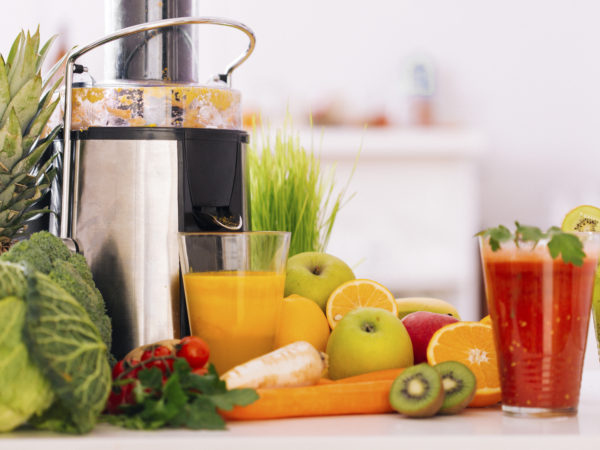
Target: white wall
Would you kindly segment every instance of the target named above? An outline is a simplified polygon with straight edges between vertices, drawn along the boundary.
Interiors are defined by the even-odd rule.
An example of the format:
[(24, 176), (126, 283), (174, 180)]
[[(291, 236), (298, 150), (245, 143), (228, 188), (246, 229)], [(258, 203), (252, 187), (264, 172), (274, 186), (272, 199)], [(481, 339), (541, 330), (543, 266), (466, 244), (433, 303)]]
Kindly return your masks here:
[[(257, 32), (258, 44), (255, 53), (234, 77), (234, 85), (243, 91), (246, 107), (261, 108), (269, 117), (282, 113), (288, 103), (300, 122), (309, 109), (336, 95), (343, 98), (348, 110), (362, 112), (383, 108), (394, 110), (401, 102), (397, 89), (402, 61), (417, 51), (429, 54), (437, 66), (438, 84), (437, 108), (439, 120), (482, 130), (489, 136), (489, 152), (482, 165), (483, 226), (516, 220), (547, 226), (559, 222), (565, 210), (580, 203), (600, 204), (600, 177), (596, 177), (596, 167), (600, 167), (600, 113), (600, 59), (598, 55), (600, 3), (593, 0), (563, 1), (527, 0), (480, 1), (476, 0), (331, 1), (315, 0), (292, 1), (198, 0), (198, 15), (222, 15), (246, 22)], [(24, 0), (4, 3), (0, 31), (0, 50), (5, 53), (19, 28), (33, 28), (40, 22), (44, 36), (61, 31), (68, 43), (86, 43), (104, 34), (102, 1), (56, 0), (52, 2)], [(206, 76), (219, 70), (245, 46), (243, 35), (231, 31), (206, 33), (202, 59), (207, 61)], [(102, 54), (98, 52), (94, 57), (98, 73)]]

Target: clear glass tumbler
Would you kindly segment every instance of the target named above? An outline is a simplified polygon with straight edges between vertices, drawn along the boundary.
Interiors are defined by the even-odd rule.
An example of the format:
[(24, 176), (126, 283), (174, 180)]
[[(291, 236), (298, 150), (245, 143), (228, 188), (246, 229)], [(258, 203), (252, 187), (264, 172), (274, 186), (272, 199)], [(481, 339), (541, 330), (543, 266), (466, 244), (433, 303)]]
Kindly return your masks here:
[(550, 255), (546, 241), (541, 241), (535, 246), (531, 243), (503, 243), (499, 250), (493, 252), (486, 237), (479, 237), (487, 301), (493, 327), (502, 389), (502, 409), (507, 415), (524, 416), (574, 415), (577, 411), (595, 274), (598, 263), (600, 236), (590, 233), (576, 233), (583, 242), (586, 255), (581, 266), (565, 263), (560, 256), (554, 260)]
[(282, 304), (285, 279), (285, 269), (290, 239), (290, 232), (241, 232), (237, 233), (179, 233), (180, 260), (191, 333), (204, 339), (210, 347), (210, 361), (221, 374), (239, 364), (273, 350), (278, 315)]

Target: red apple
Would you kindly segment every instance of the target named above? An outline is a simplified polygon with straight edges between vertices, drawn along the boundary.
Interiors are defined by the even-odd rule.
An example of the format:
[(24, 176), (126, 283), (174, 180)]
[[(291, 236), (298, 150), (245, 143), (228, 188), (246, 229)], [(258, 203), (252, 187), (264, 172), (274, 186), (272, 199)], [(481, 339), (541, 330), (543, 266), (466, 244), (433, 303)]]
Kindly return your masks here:
[(434, 333), (440, 328), (448, 324), (457, 322), (459, 320), (449, 314), (441, 314), (425, 311), (416, 311), (405, 316), (402, 321), (412, 341), (414, 357), (414, 364), (418, 364), (427, 361), (427, 347), (430, 340)]

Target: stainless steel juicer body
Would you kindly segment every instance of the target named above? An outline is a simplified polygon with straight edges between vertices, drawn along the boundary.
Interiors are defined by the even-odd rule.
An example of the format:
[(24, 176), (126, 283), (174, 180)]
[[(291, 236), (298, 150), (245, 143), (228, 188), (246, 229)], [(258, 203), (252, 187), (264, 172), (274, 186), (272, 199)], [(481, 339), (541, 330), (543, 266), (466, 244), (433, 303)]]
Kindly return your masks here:
[(123, 36), (158, 28), (184, 24), (213, 23), (241, 29), (250, 37), (250, 47), (219, 78), (227, 82), (232, 71), (247, 58), (254, 48), (254, 35), (245, 25), (223, 19), (207, 18), (179, 18), (138, 25), (120, 31), (69, 54), (67, 61), (65, 96), (65, 128), (62, 159), (62, 183), (60, 191), (60, 214), (59, 235), (64, 239), (70, 239), (84, 254), (91, 268), (96, 284), (104, 297), (113, 323), (113, 352), (118, 359), (137, 346), (179, 336), (186, 327), (185, 309), (180, 302), (180, 285), (177, 231), (221, 230), (226, 231), (244, 230), (248, 223), (245, 175), (245, 146), (249, 137), (244, 131), (231, 129), (144, 127), (91, 127), (86, 130), (72, 131), (72, 78), (74, 63), (79, 56), (105, 43)]

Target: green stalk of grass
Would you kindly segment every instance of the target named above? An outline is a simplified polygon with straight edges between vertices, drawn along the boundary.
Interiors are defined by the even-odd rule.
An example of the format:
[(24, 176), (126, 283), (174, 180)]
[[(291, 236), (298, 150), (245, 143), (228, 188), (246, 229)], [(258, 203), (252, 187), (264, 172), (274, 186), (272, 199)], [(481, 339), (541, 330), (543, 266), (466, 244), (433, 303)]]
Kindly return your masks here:
[(276, 130), (274, 141), (272, 135), (261, 128), (261, 139), (258, 138), (255, 125), (248, 155), (250, 216), (251, 230), (258, 231), (288, 231), (292, 232), (289, 256), (306, 251), (325, 251), (339, 210), (353, 195), (347, 196), (348, 186), (356, 167), (356, 162), (348, 181), (338, 193), (335, 189), (335, 167), (327, 174), (323, 174), (320, 158), (315, 155), (312, 136), (310, 152), (301, 143), (298, 133), (293, 131), (289, 115), (285, 120), (282, 128)]

